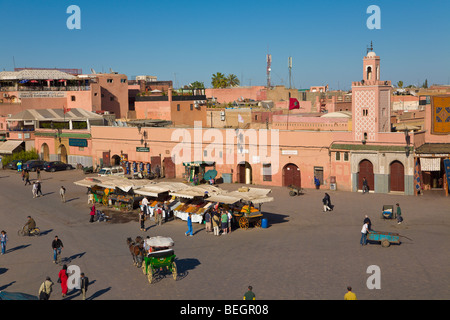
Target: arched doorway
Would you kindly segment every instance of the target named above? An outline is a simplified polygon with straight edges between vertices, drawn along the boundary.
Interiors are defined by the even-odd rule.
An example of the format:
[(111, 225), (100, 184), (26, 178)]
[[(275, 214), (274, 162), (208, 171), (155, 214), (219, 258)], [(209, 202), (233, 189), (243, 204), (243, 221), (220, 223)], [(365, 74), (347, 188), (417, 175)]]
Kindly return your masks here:
[(120, 166), (121, 162), (121, 157), (118, 155), (113, 155), (111, 159), (112, 159), (112, 161), (111, 165), (114, 166)]
[(293, 185), (299, 187), (301, 187), (301, 175), (300, 170), (297, 165), (296, 165), (292, 163), (288, 163), (290, 164), (286, 164), (283, 168), (283, 186), (288, 186)]
[(243, 163), (239, 163), (237, 167), (237, 179), (238, 183), (252, 184), (252, 170), (251, 165), (247, 162), (241, 162)]
[(68, 163), (67, 152), (65, 145), (61, 144), (58, 148), (58, 156), (61, 162), (66, 163)]
[(373, 191), (374, 189), (374, 178), (373, 165), (369, 160), (365, 159), (366, 160), (362, 160), (359, 164), (358, 183), (358, 190), (362, 190), (363, 182), (363, 178), (365, 177), (367, 181), (369, 189), (369, 190)]
[(390, 165), (390, 191), (396, 191), (403, 192), (405, 191), (404, 176), (404, 168), (403, 164), (399, 161), (393, 161)]
[(49, 152), (49, 148), (47, 144), (45, 143), (44, 142), (41, 146), (40, 152), (41, 160), (46, 161), (50, 161)]

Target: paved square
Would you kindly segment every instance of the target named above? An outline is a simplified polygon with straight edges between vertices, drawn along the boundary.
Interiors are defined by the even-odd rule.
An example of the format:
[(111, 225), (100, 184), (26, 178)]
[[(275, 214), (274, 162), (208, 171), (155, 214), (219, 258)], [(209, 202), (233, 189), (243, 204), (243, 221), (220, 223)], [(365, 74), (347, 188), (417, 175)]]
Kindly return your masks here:
[[(31, 186), (24, 186), (19, 173), (4, 169), (0, 173), (0, 229), (6, 230), (9, 238), (6, 254), (0, 257), (0, 290), (37, 294), (40, 285), (48, 274), (55, 283), (51, 299), (61, 300), (61, 287), (56, 282), (60, 267), (52, 263), (51, 241), (56, 234), (64, 243), (63, 257), (70, 257), (70, 264), (78, 265), (91, 281), (87, 297), (91, 299), (180, 299), (184, 300), (209, 299), (241, 300), (248, 285), (252, 285), (258, 300), (299, 299), (342, 299), (349, 284), (359, 299), (450, 299), (450, 277), (449, 264), (450, 234), (449, 230), (450, 198), (430, 193), (420, 197), (385, 194), (366, 194), (308, 189), (303, 196), (289, 197), (287, 188), (271, 187), (274, 202), (264, 204), (262, 208), (270, 226), (264, 229), (235, 230), (230, 234), (217, 237), (206, 233), (203, 225), (194, 224), (194, 237), (185, 237), (186, 222), (177, 219), (157, 227), (152, 224), (146, 232), (139, 231), (138, 221), (119, 224), (103, 223), (90, 223), (86, 189), (72, 183), (85, 177), (80, 170), (42, 174), (43, 197), (32, 199)], [(179, 279), (175, 282), (170, 274), (150, 286), (141, 270), (134, 267), (126, 243), (126, 238), (138, 236), (171, 236), (175, 242)], [(360, 247), (360, 233), (365, 213), (371, 218), (374, 230), (397, 232), (412, 240), (403, 238), (401, 244), (384, 248), (377, 244)], [(399, 203), (405, 220), (400, 226), (395, 221), (380, 219), (382, 205)], [(17, 232), (24, 224), (28, 215), (34, 217), (43, 234), (38, 237), (18, 237)], [(367, 268), (372, 265), (379, 266), (381, 271), (381, 289), (368, 289), (366, 283), (371, 274), (367, 273)], [(323, 213), (321, 199), (327, 191), (335, 208), (334, 212)], [(66, 203), (61, 203), (58, 191), (61, 185), (66, 186)], [(219, 187), (230, 190), (238, 188), (239, 184), (226, 184)], [(69, 293), (66, 299), (81, 299), (78, 293)]]

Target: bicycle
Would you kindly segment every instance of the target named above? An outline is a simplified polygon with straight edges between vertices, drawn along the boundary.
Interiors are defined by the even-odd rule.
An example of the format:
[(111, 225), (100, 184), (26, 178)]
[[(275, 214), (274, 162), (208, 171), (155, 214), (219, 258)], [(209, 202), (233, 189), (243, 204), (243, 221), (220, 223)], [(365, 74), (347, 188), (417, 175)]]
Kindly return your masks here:
[(21, 236), (39, 236), (40, 234), (40, 229), (37, 227), (36, 227), (30, 231), (24, 227), (22, 229), (18, 230), (18, 235)]

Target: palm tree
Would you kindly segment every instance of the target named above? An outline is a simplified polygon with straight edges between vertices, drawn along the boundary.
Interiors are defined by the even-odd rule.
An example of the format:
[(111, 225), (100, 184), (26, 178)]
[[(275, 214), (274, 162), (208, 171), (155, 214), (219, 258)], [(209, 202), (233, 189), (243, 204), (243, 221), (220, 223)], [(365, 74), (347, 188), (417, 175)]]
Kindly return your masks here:
[(227, 85), (227, 81), (225, 75), (219, 72), (216, 72), (218, 73), (212, 75), (212, 84), (213, 88), (225, 88)]
[(227, 81), (227, 86), (234, 87), (239, 86), (240, 82), (237, 76), (233, 74), (229, 74), (226, 79)]

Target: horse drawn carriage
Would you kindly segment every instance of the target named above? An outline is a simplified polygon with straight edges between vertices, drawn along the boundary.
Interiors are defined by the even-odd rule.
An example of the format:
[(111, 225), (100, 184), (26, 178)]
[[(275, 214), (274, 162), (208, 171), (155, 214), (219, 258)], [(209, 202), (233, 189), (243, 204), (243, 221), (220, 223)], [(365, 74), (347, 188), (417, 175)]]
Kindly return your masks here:
[(172, 248), (174, 244), (173, 240), (169, 237), (156, 236), (145, 240), (138, 236), (134, 242), (129, 237), (127, 240), (133, 259), (135, 266), (142, 268), (143, 273), (147, 276), (149, 283), (153, 283), (157, 276), (162, 274), (162, 271), (171, 272), (174, 280), (177, 280), (177, 268), (175, 260), (176, 256)]
[(156, 276), (164, 271), (172, 273), (174, 280), (177, 280), (177, 268), (175, 260), (176, 256), (172, 248), (174, 244), (173, 240), (169, 237), (156, 236), (145, 240), (144, 248), (148, 248), (148, 252), (144, 255), (142, 267), (143, 272), (147, 277), (150, 284), (155, 280)]

